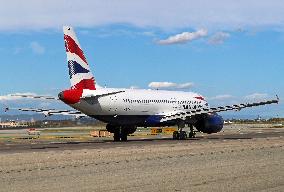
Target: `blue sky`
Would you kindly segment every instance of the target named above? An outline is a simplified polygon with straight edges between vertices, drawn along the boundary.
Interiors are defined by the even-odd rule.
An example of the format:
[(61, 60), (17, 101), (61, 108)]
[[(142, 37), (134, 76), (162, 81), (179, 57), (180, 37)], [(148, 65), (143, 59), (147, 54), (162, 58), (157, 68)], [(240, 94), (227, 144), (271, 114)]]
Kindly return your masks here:
[[(205, 96), (212, 105), (236, 103), (271, 98), (277, 93), (283, 99), (284, 91), (283, 73), (284, 69), (284, 15), (280, 10), (284, 7), (279, 0), (262, 3), (255, 1), (218, 1), (214, 4), (207, 1), (206, 7), (199, 3), (184, 1), (179, 5), (173, 5), (174, 1), (164, 1), (163, 5), (159, 8), (159, 1), (147, 6), (148, 1), (140, 1), (136, 3), (126, 0), (119, 4), (115, 1), (87, 1), (84, 7), (76, 1), (51, 1), (47, 2), (30, 0), (19, 9), (12, 5), (22, 3), (15, 0), (0, 7), (0, 42), (1, 65), (0, 102), (4, 105), (12, 105), (22, 106), (29, 104), (50, 107), (65, 107), (44, 102), (34, 104), (30, 101), (14, 100), (7, 95), (13, 93), (31, 93), (51, 95), (56, 95), (60, 90), (68, 88), (70, 84), (68, 75), (62, 30), (62, 25), (69, 24), (75, 27), (78, 38), (97, 81), (100, 85), (110, 87), (130, 87), (149, 88), (150, 82), (168, 82), (176, 85), (191, 83), (184, 91), (193, 91), (198, 92)], [(242, 114), (256, 114), (272, 116), (284, 116), (284, 105), (279, 105), (252, 110), (245, 110)], [(171, 86), (166, 89), (178, 89), (178, 86)], [(80, 8), (85, 11), (81, 13), (76, 10)], [(75, 12), (76, 16), (69, 14)], [(251, 4), (251, 8), (246, 7)]]

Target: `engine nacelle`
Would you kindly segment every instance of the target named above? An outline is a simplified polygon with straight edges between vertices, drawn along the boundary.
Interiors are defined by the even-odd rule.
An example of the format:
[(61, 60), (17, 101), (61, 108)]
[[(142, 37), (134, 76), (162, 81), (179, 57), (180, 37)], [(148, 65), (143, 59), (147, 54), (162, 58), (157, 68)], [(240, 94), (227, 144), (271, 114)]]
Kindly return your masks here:
[(224, 123), (223, 119), (220, 115), (216, 114), (207, 114), (203, 116), (196, 122), (195, 126), (198, 131), (209, 134), (214, 133), (220, 132), (222, 130)]

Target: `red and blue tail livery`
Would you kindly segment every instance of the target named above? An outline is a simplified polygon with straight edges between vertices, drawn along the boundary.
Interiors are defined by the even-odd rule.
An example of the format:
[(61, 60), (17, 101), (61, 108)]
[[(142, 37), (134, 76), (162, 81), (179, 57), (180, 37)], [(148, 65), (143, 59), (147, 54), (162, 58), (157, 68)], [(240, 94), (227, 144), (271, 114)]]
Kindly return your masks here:
[(95, 80), (93, 75), (90, 70), (90, 68), (85, 57), (78, 40), (74, 31), (72, 27), (66, 26), (63, 27), (64, 35), (65, 47), (66, 49), (68, 66), (71, 85), (71, 89), (84, 89), (95, 90)]

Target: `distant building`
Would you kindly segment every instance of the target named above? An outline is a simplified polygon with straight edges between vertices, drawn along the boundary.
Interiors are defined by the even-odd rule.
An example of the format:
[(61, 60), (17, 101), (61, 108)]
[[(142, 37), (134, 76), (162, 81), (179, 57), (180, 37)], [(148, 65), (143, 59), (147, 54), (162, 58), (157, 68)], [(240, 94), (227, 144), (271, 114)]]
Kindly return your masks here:
[(19, 122), (13, 121), (10, 121), (6, 122), (0, 122), (0, 127), (3, 128), (7, 128), (12, 127), (10, 128), (17, 127), (28, 127), (29, 125), (29, 123), (27, 122)]

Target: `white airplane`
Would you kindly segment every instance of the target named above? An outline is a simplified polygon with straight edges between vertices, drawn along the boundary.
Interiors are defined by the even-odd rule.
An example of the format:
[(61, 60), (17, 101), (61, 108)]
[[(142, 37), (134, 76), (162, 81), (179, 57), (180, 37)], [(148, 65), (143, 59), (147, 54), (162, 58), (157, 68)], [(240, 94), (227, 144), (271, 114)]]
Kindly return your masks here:
[(197, 93), (189, 92), (158, 90), (132, 89), (104, 88), (98, 87), (74, 31), (72, 27), (63, 26), (65, 44), (71, 85), (70, 89), (60, 92), (58, 98), (46, 96), (22, 95), (13, 95), (15, 96), (46, 99), (59, 99), (76, 110), (35, 109), (29, 108), (11, 108), (23, 111), (32, 111), (42, 113), (47, 116), (56, 114), (71, 115), (78, 117), (89, 116), (107, 123), (106, 129), (110, 132), (114, 134), (114, 141), (127, 141), (127, 135), (135, 132), (137, 127), (172, 126), (177, 125), (179, 129), (173, 135), (173, 139), (185, 139), (187, 134), (183, 129), (187, 124), (190, 128), (189, 136), (195, 136), (193, 125), (198, 131), (209, 134), (219, 132), (223, 129), (224, 120), (216, 112), (235, 110), (240, 110), (244, 108), (269, 104), (278, 103), (280, 98), (261, 102), (240, 104), (229, 106), (223, 106), (211, 108), (203, 96)]

